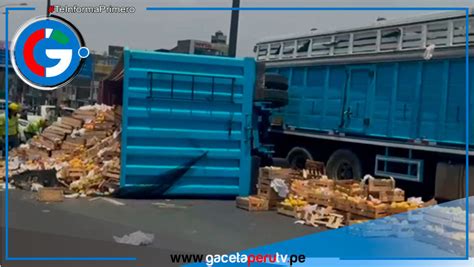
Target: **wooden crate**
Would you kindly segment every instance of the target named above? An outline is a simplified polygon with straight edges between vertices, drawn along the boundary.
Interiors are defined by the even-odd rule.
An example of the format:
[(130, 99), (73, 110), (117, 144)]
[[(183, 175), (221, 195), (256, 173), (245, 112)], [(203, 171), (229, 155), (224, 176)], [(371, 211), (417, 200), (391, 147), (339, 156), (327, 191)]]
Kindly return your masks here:
[(73, 151), (79, 149), (81, 146), (81, 144), (77, 143), (70, 142), (68, 141), (64, 141), (61, 146), (61, 149), (64, 150), (69, 151)]
[(306, 160), (305, 164), (305, 168), (308, 172), (309, 179), (313, 179), (323, 177), (321, 176), (326, 175), (326, 170), (324, 162), (313, 161), (311, 160)]
[(312, 204), (316, 204), (322, 206), (332, 206), (333, 204), (333, 199), (331, 195), (323, 194), (309, 193), (306, 199), (308, 203)]
[(395, 188), (395, 180), (391, 179), (382, 179), (370, 178), (368, 181), (368, 185), (367, 190), (368, 188), (368, 193), (371, 194), (375, 192), (380, 192), (393, 191)]
[(290, 190), (293, 194), (306, 199), (308, 196), (312, 191), (310, 186), (309, 185), (307, 180), (303, 180), (294, 179), (291, 183)]
[(268, 200), (268, 210), (276, 210), (281, 201), (276, 199), (272, 199)]
[(258, 179), (257, 188), (271, 188), (271, 179), (264, 178), (260, 178)]
[(259, 175), (259, 181), (260, 179), (265, 180), (263, 179), (272, 180), (277, 178), (284, 179), (288, 179), (291, 169), (283, 168), (275, 168), (263, 167), (265, 168), (260, 168)]
[(400, 207), (394, 208), (390, 207), (388, 211), (391, 214), (395, 214), (404, 213), (410, 211), (410, 209), (408, 208), (398, 208)]
[(344, 220), (346, 225), (349, 226), (353, 225), (370, 221), (371, 219), (366, 217), (355, 214), (350, 212), (347, 212), (344, 214), (345, 216)]
[(30, 147), (27, 152), (27, 158), (30, 160), (34, 159), (38, 157), (43, 158), (48, 158), (49, 156), (49, 151), (45, 149), (33, 147)]
[(251, 196), (247, 197), (237, 197), (236, 200), (236, 206), (239, 208), (249, 211), (268, 211), (269, 209), (269, 201), (266, 199), (262, 198), (258, 196)]
[(79, 179), (83, 176), (85, 176), (87, 175), (87, 171), (83, 168), (68, 168), (67, 171), (67, 179), (73, 181)]
[(112, 122), (102, 122), (100, 123), (95, 123), (94, 128), (96, 130), (106, 130), (113, 129), (114, 127), (114, 123)]
[[(57, 147), (57, 141), (53, 141), (53, 140), (47, 137), (50, 135), (46, 134), (42, 134), (38, 139), (33, 141), (32, 143), (36, 146), (45, 148), (49, 150), (55, 150)], [(53, 138), (52, 136), (51, 138)]]
[(332, 229), (336, 229), (343, 226), (344, 220), (344, 215), (334, 211), (332, 207), (328, 206), (323, 208), (318, 206), (316, 209), (304, 211), (303, 219), (307, 225), (310, 225), (315, 227), (322, 226)]
[(308, 185), (311, 187), (320, 187), (325, 188), (334, 189), (334, 184), (335, 184), (334, 180), (330, 179), (313, 179), (308, 181)]
[(66, 139), (66, 143), (67, 142), (79, 145), (85, 145), (87, 140), (83, 137), (79, 137), (73, 138), (70, 136), (69, 135)]
[(346, 194), (350, 196), (361, 196), (366, 194), (366, 192), (364, 188), (362, 188), (359, 182), (355, 180), (339, 180), (335, 181), (335, 190)]
[(108, 134), (107, 131), (99, 131), (93, 130), (91, 131), (86, 131), (83, 136), (88, 139), (88, 138), (92, 138), (95, 137), (101, 139), (102, 139), (106, 138)]
[(79, 119), (71, 117), (61, 117), (61, 123), (67, 125), (68, 125), (74, 128), (74, 129), (81, 128), (83, 123), (82, 119)]
[(37, 200), (41, 202), (62, 202), (64, 199), (63, 190), (58, 188), (40, 188), (37, 195)]
[(293, 207), (281, 204), (280, 202), (277, 207), (277, 213), (287, 216), (295, 218), (302, 218), (304, 212), (302, 208)]
[(102, 172), (102, 175), (105, 177), (115, 180), (120, 180), (120, 170), (116, 171), (111, 170), (107, 170), (107, 171)]
[(62, 140), (66, 135), (70, 133), (68, 130), (59, 127), (53, 126), (49, 126), (43, 131), (42, 135), (44, 135), (48, 134)]
[(295, 170), (291, 169), (288, 176), (288, 179), (293, 180), (303, 180), (305, 179), (303, 175), (303, 171), (301, 170)]
[(280, 200), (283, 198), (279, 196), (277, 192), (276, 192), (271, 188), (265, 187), (263, 188), (258, 188), (258, 195), (266, 199), (271, 200)]
[(350, 201), (346, 198), (336, 195), (334, 195), (332, 199), (332, 204), (334, 208), (341, 211), (349, 212), (353, 209), (352, 208)]
[(57, 127), (62, 128), (69, 131), (69, 133), (71, 133), (73, 129), (73, 127), (71, 125), (65, 124), (59, 121), (57, 121), (52, 124), (52, 125)]
[(405, 193), (403, 190), (399, 189), (398, 190), (384, 191), (375, 192), (369, 193), (371, 195), (376, 198), (385, 203), (397, 202), (401, 202), (405, 201)]
[(353, 207), (351, 212), (357, 215), (358, 215), (369, 218), (375, 219), (385, 217), (389, 215), (390, 215), (389, 210), (389, 206), (385, 204), (380, 205), (376, 206), (375, 207), (363, 204), (359, 204), (357, 207)]

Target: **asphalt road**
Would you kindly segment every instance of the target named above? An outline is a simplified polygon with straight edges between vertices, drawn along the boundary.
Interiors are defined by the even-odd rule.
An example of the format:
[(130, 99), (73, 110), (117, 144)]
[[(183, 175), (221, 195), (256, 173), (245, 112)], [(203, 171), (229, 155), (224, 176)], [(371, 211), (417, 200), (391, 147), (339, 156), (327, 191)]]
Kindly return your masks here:
[[(85, 267), (92, 266), (172, 266), (169, 253), (227, 253), (260, 246), (317, 232), (321, 229), (293, 224), (295, 219), (279, 215), (274, 212), (251, 213), (236, 208), (233, 200), (118, 200), (125, 205), (117, 205), (101, 199), (68, 199), (61, 203), (39, 203), (33, 193), (17, 190), (9, 190), (9, 257), (136, 257), (137, 261), (121, 262), (36, 262), (13, 261), (3, 262), (3, 266), (36, 266), (60, 267), (77, 266)], [(139, 230), (156, 235), (152, 245), (141, 247), (119, 244), (114, 241), (113, 236), (122, 236)], [(1, 234), (4, 240), (4, 209), (2, 209)], [(5, 250), (3, 240), (1, 252), (3, 257)], [(4, 202), (4, 192), (0, 192), (1, 201)]]

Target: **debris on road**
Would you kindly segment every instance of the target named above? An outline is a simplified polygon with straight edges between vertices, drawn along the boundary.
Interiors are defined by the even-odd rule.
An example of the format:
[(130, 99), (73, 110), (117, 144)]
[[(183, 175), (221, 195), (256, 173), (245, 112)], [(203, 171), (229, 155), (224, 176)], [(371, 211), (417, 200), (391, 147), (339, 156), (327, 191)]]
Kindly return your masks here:
[(119, 206), (123, 206), (126, 204), (124, 203), (111, 198), (105, 197), (101, 197), (101, 199), (112, 204)]
[[(120, 154), (121, 106), (114, 107), (103, 105), (94, 105), (92, 106), (84, 106), (75, 111), (71, 117), (64, 117), (60, 118), (41, 133), (30, 140), (26, 145), (13, 149), (10, 153), (10, 160), (8, 164), (10, 181), (20, 184), (22, 189), (36, 191), (40, 188), (36, 185), (32, 188), (32, 184), (40, 184), (45, 187), (56, 187), (60, 185), (66, 187), (64, 191), (68, 198), (75, 198), (81, 196), (88, 196), (96, 194), (107, 195), (118, 187), (120, 174)], [(53, 171), (54, 180), (45, 180), (41, 178), (42, 172)], [(0, 180), (4, 180), (5, 172), (5, 162), (0, 162), (0, 169)]]
[(137, 246), (145, 246), (153, 243), (154, 239), (154, 234), (145, 233), (141, 231), (137, 231), (128, 235), (124, 235), (123, 237), (119, 237), (113, 236), (114, 239), (117, 243), (126, 244)]
[[(397, 188), (394, 178), (386, 179), (375, 178), (369, 175), (365, 176), (362, 181), (350, 180), (335, 180), (327, 178), (324, 163), (307, 160), (304, 171), (269, 167), (261, 168), (257, 186), (259, 194), (247, 197), (237, 197), (236, 201), (237, 207), (252, 211), (266, 211), (276, 209), (277, 213), (299, 219), (295, 224), (304, 224), (316, 227), (321, 226), (329, 228), (338, 228), (342, 226), (379, 218), (424, 207), (427, 205), (419, 198), (410, 198), (405, 201), (405, 193), (401, 188)], [(277, 192), (281, 193), (285, 191), (285, 186), (289, 187), (289, 191), (284, 199)]]
[(41, 184), (37, 183), (33, 183), (31, 186), (31, 191), (36, 192), (37, 192), (41, 189), (45, 187)]
[(43, 202), (62, 202), (64, 199), (64, 197), (62, 189), (54, 188), (41, 188), (38, 192), (37, 199), (38, 201)]
[[(6, 184), (7, 183), (3, 182), (1, 183), (0, 184), (0, 191), (4, 191), (6, 188)], [(9, 191), (10, 190), (15, 189), (15, 186), (14, 186), (10, 184), (8, 186)]]
[(160, 208), (164, 208), (179, 209), (184, 209), (189, 208), (186, 206), (178, 205), (170, 203), (160, 202), (156, 202), (151, 204)]

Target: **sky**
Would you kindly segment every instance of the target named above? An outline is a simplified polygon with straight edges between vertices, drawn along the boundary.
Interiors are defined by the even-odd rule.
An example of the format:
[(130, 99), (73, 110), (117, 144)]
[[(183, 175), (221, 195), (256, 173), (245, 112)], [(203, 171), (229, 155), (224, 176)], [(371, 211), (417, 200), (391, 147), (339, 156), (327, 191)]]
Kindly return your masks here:
[[(136, 7), (136, 12), (131, 14), (60, 14), (71, 22), (81, 31), (89, 50), (101, 53), (107, 50), (108, 45), (120, 45), (135, 49), (153, 50), (158, 49), (172, 49), (176, 44), (177, 40), (188, 39), (210, 40), (211, 35), (218, 30), (222, 30), (227, 36), (230, 28), (230, 11), (146, 11), (145, 8), (151, 6), (192, 6), (207, 7), (212, 6), (231, 7), (232, 0), (114, 0), (51, 0), (53, 5), (66, 5), (95, 6), (99, 5), (132, 6)], [(405, 11), (242, 11), (240, 15), (239, 32), (237, 48), (237, 56), (254, 56), (253, 47), (261, 39), (285, 34), (306, 33), (313, 28), (323, 31), (344, 28), (369, 25), (375, 22), (378, 17), (383, 17), (389, 20), (399, 18), (412, 17), (435, 12)], [(322, 1), (314, 0), (241, 0), (241, 7), (259, 6), (276, 7), (292, 6), (297, 7), (337, 7), (350, 6), (365, 7), (369, 6), (392, 7), (407, 7), (411, 6), (424, 7), (474, 7), (474, 0), (362, 0), (358, 1), (342, 0)], [(30, 6), (34, 6), (36, 11), (14, 11), (9, 17), (9, 39), (11, 40), (17, 29), (30, 18), (46, 15), (46, 0), (1, 0), (0, 5), (26, 2)], [(5, 40), (5, 16), (0, 13), (0, 40)]]

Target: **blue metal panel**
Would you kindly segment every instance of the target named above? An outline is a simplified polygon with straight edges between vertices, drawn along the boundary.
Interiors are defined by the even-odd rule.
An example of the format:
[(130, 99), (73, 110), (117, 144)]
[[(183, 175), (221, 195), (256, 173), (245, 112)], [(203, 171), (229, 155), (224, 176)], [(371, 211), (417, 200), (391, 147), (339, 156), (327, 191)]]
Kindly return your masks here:
[(125, 50), (124, 56), (125, 66), (123, 104), (122, 163), (121, 185), (146, 185), (150, 179), (180, 166), (185, 162), (206, 152), (207, 156), (198, 162), (166, 193), (176, 195), (248, 195), (250, 191), (251, 147), (250, 135), (251, 131), (253, 96), (256, 74), (256, 65), (254, 59), (234, 59), (228, 58)]
[(369, 101), (371, 99), (370, 94), (373, 90), (375, 74), (372, 66), (352, 66), (348, 67), (348, 82), (345, 95), (346, 101), (345, 99), (343, 122), (344, 131), (361, 133), (366, 132), (370, 123), (370, 116), (369, 112), (370, 108)]
[(93, 56), (89, 56), (89, 57), (85, 59), (84, 63), (80, 71), (76, 77), (77, 78), (88, 79), (92, 79), (94, 70), (94, 58)]
[[(465, 143), (465, 116), (466, 112), (465, 75), (465, 60), (461, 58), (425, 61), (416, 61), (330, 66), (322, 65), (279, 69), (279, 73), (289, 78), (290, 83), (289, 94), (289, 105), (281, 110), (286, 125), (304, 129), (323, 131), (339, 130), (349, 132), (357, 132), (369, 136), (402, 139), (425, 139), (440, 143), (461, 144)], [(351, 105), (352, 119), (348, 121), (342, 121), (341, 115)], [(470, 79), (471, 107), (474, 100), (474, 79)], [(470, 132), (470, 144), (474, 145), (474, 127)], [(373, 70), (375, 74), (373, 78), (368, 77), (368, 70)], [(470, 117), (474, 119), (474, 109), (470, 108)], [(474, 78), (474, 68), (470, 68), (470, 76)], [(343, 91), (348, 78), (347, 93)], [(341, 122), (344, 122), (344, 127), (340, 128)], [(346, 100), (346, 109), (342, 106)], [(472, 58), (470, 63), (474, 65)]]

